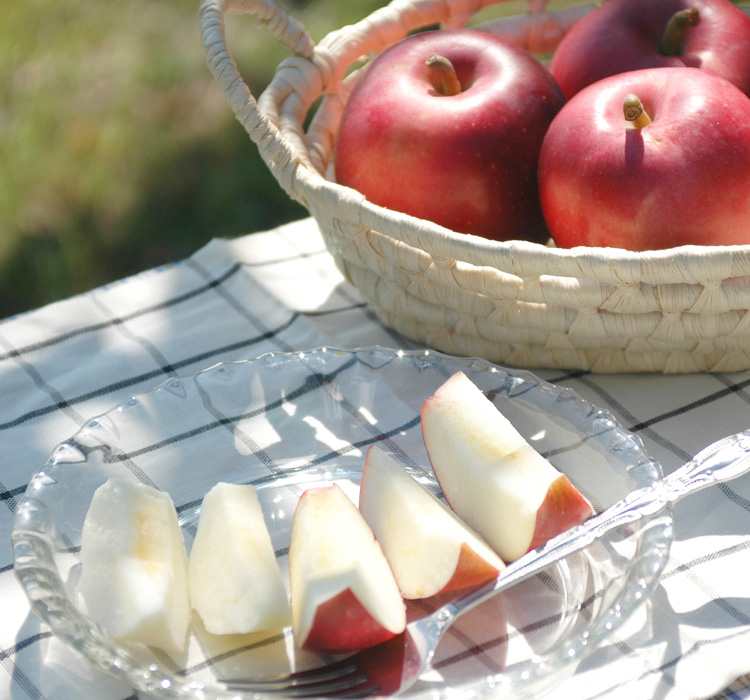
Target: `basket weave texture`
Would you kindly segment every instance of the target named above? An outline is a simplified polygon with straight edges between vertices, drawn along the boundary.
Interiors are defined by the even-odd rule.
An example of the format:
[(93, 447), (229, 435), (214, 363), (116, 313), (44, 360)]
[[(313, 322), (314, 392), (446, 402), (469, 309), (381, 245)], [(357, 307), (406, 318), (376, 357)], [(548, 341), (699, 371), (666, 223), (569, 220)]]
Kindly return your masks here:
[[(750, 369), (750, 246), (718, 247), (685, 247), (642, 253), (600, 248), (561, 249), (522, 241), (497, 242), (463, 234), (372, 204), (359, 193), (334, 183), (331, 168), (336, 131), (347, 96), (369, 59), (415, 30), (439, 24), (445, 27), (466, 26), (483, 8), (497, 4), (498, 0), (397, 0), (356, 24), (333, 31), (316, 45), (303, 26), (270, 0), (202, 0), (201, 27), (209, 65), (229, 103), (283, 189), (312, 214), (340, 271), (356, 286), (384, 323), (407, 337), (449, 354), (483, 357), (493, 362), (529, 368), (583, 369), (598, 372), (732, 372)], [(253, 13), (292, 53), (278, 66), (274, 79), (256, 101), (249, 91), (226, 45), (225, 13)], [(527, 13), (484, 22), (480, 28), (502, 35), (537, 53), (549, 52), (590, 6), (573, 5), (553, 12), (545, 10), (546, 0), (530, 0)]]

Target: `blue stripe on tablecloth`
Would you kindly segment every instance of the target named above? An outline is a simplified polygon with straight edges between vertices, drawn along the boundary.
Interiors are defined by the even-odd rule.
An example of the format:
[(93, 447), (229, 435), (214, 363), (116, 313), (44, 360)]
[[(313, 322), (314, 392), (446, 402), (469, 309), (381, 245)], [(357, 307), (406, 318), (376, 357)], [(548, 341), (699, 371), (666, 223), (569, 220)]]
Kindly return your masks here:
[[(274, 337), (291, 327), (298, 319), (313, 315), (321, 316), (347, 312), (351, 309), (347, 307), (314, 314), (295, 312), (282, 324), (261, 334), (236, 342), (214, 347), (209, 350), (189, 356), (160, 368), (104, 385), (99, 388), (68, 399), (60, 398), (57, 402), (28, 412), (0, 425), (0, 431), (15, 427), (26, 422), (95, 398), (99, 398), (148, 381), (171, 376), (177, 371), (201, 363), (206, 363), (233, 352), (250, 348)], [(23, 356), (19, 352), (19, 358)]]
[(740, 692), (750, 690), (750, 676), (746, 676), (738, 679), (725, 691), (718, 695), (715, 700), (740, 700), (747, 697), (747, 693)]
[(186, 357), (180, 361), (171, 363), (168, 367), (164, 367), (120, 380), (66, 400), (61, 398), (54, 403), (23, 414), (10, 421), (0, 424), (0, 431), (15, 427), (29, 421), (86, 401), (108, 395), (142, 383), (149, 380), (172, 376), (175, 371), (198, 363), (208, 361), (233, 351), (249, 348), (269, 339), (273, 335), (289, 328), (301, 315), (295, 312), (290, 315), (289, 319), (274, 330), (233, 343), (214, 347), (210, 350)]
[[(338, 285), (334, 291), (335, 295), (340, 298), (348, 304), (348, 308), (361, 310), (364, 317), (371, 323), (377, 326), (393, 339), (394, 347), (401, 348), (410, 342), (382, 322), (372, 308), (367, 304), (363, 304), (360, 297), (351, 295), (346, 287)], [(304, 259), (308, 259), (329, 254), (326, 248), (310, 252), (301, 251), (295, 256), (287, 256), (270, 259), (265, 259), (261, 262), (244, 259), (240, 259), (241, 264), (248, 269), (273, 266)], [(329, 276), (327, 272), (321, 271), (319, 276), (327, 281)]]
[[(346, 312), (363, 307), (361, 303), (329, 310), (312, 312), (293, 312), (286, 322), (261, 334), (237, 342), (214, 347), (210, 350), (188, 356), (179, 361), (170, 363), (161, 368), (123, 379), (69, 399), (60, 399), (55, 403), (30, 411), (0, 425), (0, 431), (15, 427), (30, 420), (41, 417), (73, 405), (121, 391), (126, 388), (137, 385), (149, 380), (171, 375), (181, 369), (202, 363), (206, 363), (227, 354), (246, 349), (272, 338), (291, 327), (299, 318), (328, 316)], [(12, 356), (18, 360), (22, 358), (24, 353), (39, 350), (39, 343), (6, 354), (5, 360)], [(107, 327), (115, 325), (113, 321), (103, 324)]]
[(156, 304), (150, 305), (126, 315), (106, 321), (82, 326), (78, 328), (38, 342), (15, 349), (0, 353), (0, 361), (19, 357), (25, 354), (50, 348), (61, 343), (87, 334), (105, 330), (119, 324), (153, 313), (167, 309), (190, 300), (209, 291), (213, 288), (224, 283), (242, 269), (242, 264), (236, 263), (223, 274), (206, 284)]

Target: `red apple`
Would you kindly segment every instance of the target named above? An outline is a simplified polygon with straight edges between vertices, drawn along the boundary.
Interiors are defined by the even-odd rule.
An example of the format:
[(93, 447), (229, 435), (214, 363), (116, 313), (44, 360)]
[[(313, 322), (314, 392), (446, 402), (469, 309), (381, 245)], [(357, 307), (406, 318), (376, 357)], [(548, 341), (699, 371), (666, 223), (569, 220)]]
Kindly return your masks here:
[(377, 446), (373, 446), (368, 450), (361, 482), (359, 508), (378, 540), (390, 565), (403, 597), (407, 599), (425, 598), (480, 585), (496, 578), (504, 566), (503, 561), (488, 545), (431, 492), (414, 478), (392, 457)]
[[(557, 245), (565, 248), (579, 245), (623, 248), (639, 251), (686, 245), (726, 245), (750, 243), (750, 99), (731, 83), (709, 72), (685, 67), (648, 69), (612, 76), (588, 87), (573, 97), (553, 122), (545, 139), (540, 158), (540, 197), (548, 226)], [(628, 94), (640, 99), (648, 117), (642, 115), (637, 122), (625, 119), (623, 104)]]
[(371, 530), (357, 508), (337, 485), (313, 488), (303, 492), (293, 516), (289, 555), (291, 601), (294, 637), (300, 649), (331, 653), (350, 652), (384, 642), (404, 631), (406, 622), (405, 606), (389, 566)]
[(455, 512), (487, 541), (505, 561), (513, 561), (531, 549), (541, 546), (550, 538), (584, 521), (593, 512), (590, 505), (568, 478), (530, 445), (510, 422), (466, 375), (459, 371), (446, 381), (423, 405), (421, 418), (424, 441), (435, 475), (448, 502)]
[(750, 96), (750, 18), (729, 0), (610, 0), (579, 21), (561, 41), (551, 61), (550, 70), (569, 99), (587, 85), (614, 74), (655, 67), (693, 67), (708, 70), (725, 78)]
[(337, 182), (355, 189), (375, 204), (431, 221), (453, 230), (499, 240), (519, 238), (546, 242), (548, 235), (538, 203), (537, 162), (542, 139), (552, 119), (564, 103), (564, 97), (546, 67), (528, 53), (506, 41), (483, 32), (465, 29), (432, 31), (413, 35), (395, 44), (377, 57), (353, 90), (344, 111), (336, 143), (335, 168)]

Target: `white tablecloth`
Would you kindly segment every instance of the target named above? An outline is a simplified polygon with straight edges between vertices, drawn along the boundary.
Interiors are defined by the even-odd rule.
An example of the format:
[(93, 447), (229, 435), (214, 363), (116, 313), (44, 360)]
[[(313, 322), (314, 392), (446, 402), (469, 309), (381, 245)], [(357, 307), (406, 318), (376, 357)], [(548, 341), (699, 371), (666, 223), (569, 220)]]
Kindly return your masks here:
[[(230, 241), (216, 240), (180, 264), (154, 270), (0, 323), (0, 496), (5, 505), (0, 514), (0, 531), (7, 543), (12, 529), (14, 508), (32, 473), (42, 466), (56, 444), (72, 435), (85, 420), (109, 409), (131, 395), (153, 388), (169, 376), (191, 374), (218, 362), (256, 357), (269, 351), (297, 351), (325, 345), (352, 347), (375, 345), (402, 348), (418, 347), (383, 326), (354, 289), (344, 282), (326, 251), (315, 224), (308, 219), (275, 230)], [(552, 697), (686, 700), (708, 698), (750, 698), (750, 646), (750, 476), (723, 486), (709, 489), (676, 505), (676, 535), (671, 562), (653, 600), (618, 635), (582, 663), (577, 673), (552, 692)], [(650, 453), (669, 471), (718, 438), (750, 427), (750, 373), (677, 376), (628, 375), (600, 376), (580, 371), (538, 370), (542, 378), (571, 388), (594, 403), (610, 410), (623, 426), (641, 437)], [(60, 642), (31, 613), (24, 593), (14, 576), (10, 547), (0, 552), (0, 700), (27, 698), (121, 700), (135, 697), (133, 691), (94, 669)]]

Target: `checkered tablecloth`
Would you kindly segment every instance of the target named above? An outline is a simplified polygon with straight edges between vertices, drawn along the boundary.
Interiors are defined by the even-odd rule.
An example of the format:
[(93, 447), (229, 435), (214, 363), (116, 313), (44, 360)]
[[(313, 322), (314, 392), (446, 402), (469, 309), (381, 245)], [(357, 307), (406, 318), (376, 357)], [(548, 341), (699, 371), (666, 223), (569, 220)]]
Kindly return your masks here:
[[(0, 530), (7, 543), (11, 533), (14, 509), (32, 473), (42, 466), (56, 444), (72, 435), (88, 418), (106, 411), (133, 394), (147, 391), (171, 376), (191, 374), (221, 361), (253, 358), (270, 351), (290, 352), (323, 346), (356, 347), (375, 345), (399, 348), (417, 347), (383, 326), (354, 289), (341, 280), (313, 222), (308, 219), (275, 230), (230, 241), (216, 240), (180, 264), (151, 271), (0, 323), (0, 497), (4, 503), (0, 516)], [(620, 633), (582, 663), (577, 672), (552, 692), (551, 697), (586, 699), (602, 698), (683, 700), (750, 697), (750, 651), (750, 481), (749, 477), (703, 492), (677, 505), (672, 558), (655, 596)], [(750, 373), (678, 376), (606, 375), (550, 370), (537, 372), (543, 379), (571, 388), (590, 401), (611, 411), (624, 427), (640, 436), (650, 452), (669, 472), (714, 440), (750, 427)], [(0, 700), (126, 699), (135, 697), (132, 690), (96, 670), (60, 642), (30, 613), (24, 592), (15, 579), (10, 547), (0, 551)]]

